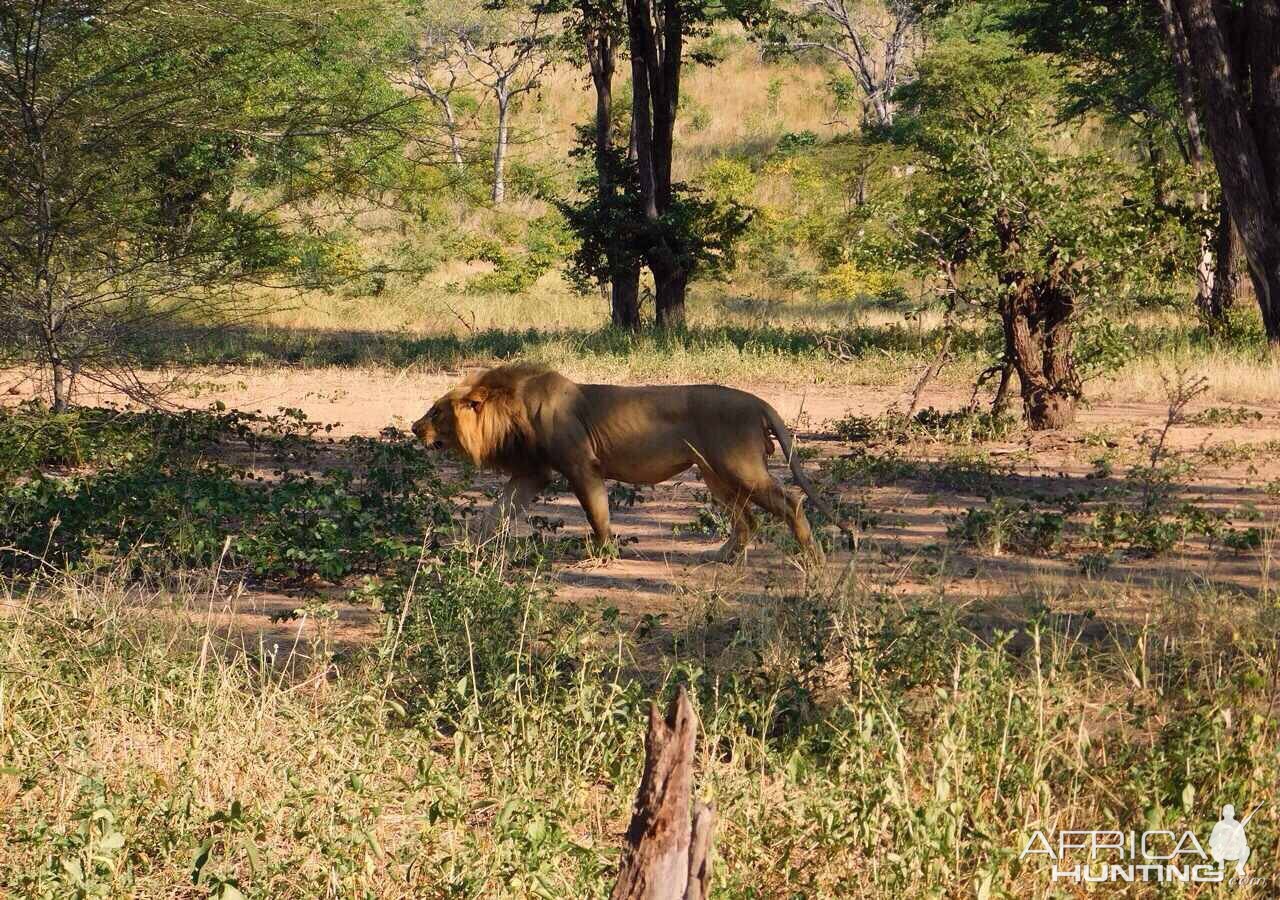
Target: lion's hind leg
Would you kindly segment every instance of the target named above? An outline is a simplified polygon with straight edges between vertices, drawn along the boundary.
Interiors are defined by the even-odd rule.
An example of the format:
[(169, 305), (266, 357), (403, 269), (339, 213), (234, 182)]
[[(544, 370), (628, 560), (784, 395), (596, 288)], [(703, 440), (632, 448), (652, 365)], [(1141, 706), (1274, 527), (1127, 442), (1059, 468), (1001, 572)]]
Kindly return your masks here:
[(826, 560), (821, 547), (814, 538), (810, 525), (803, 509), (803, 497), (791, 495), (770, 475), (766, 474), (756, 482), (750, 489), (750, 499), (758, 506), (786, 522), (798, 544), (820, 565)]
[(757, 522), (749, 507), (750, 500), (748, 491), (730, 485), (719, 477), (707, 466), (699, 465), (699, 471), (710, 492), (726, 509), (731, 519), (732, 531), (725, 543), (712, 556), (713, 560), (719, 562), (732, 562), (739, 558), (749, 544), (757, 528)]

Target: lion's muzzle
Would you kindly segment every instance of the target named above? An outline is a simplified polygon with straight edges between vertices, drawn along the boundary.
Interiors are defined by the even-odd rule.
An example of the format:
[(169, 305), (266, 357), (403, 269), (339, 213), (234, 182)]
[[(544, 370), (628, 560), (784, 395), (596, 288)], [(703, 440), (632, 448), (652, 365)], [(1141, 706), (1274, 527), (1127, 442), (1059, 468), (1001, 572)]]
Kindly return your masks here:
[(424, 416), (411, 425), (411, 430), (418, 439), (428, 446), (439, 443), (436, 439), (435, 430), (430, 424), (428, 416)]

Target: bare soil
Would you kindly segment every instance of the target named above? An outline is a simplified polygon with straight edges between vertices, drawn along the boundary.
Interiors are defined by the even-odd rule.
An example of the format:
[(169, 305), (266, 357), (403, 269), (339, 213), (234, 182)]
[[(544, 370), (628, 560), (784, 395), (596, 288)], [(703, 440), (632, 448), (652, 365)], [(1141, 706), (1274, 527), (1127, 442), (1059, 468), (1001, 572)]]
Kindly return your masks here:
[[(1236, 553), (1197, 537), (1154, 559), (1116, 555), (1104, 571), (1085, 571), (1081, 553), (1062, 548), (1049, 555), (979, 553), (947, 537), (947, 526), (971, 507), (988, 505), (989, 496), (963, 479), (909, 477), (867, 488), (833, 484), (844, 500), (861, 503), (872, 523), (861, 535), (855, 556), (845, 547), (830, 554), (825, 573), (808, 573), (782, 546), (783, 529), (768, 526), (739, 565), (723, 565), (707, 559), (724, 538), (692, 528), (707, 500), (696, 469), (656, 487), (644, 488), (634, 507), (614, 511), (615, 529), (623, 545), (619, 559), (601, 564), (567, 555), (552, 567), (558, 601), (600, 615), (615, 609), (621, 621), (648, 632), (689, 635), (713, 619), (719, 623), (709, 640), (731, 640), (734, 622), (756, 605), (803, 591), (807, 579), (834, 580), (850, 565), (889, 602), (928, 592), (964, 606), (993, 631), (1006, 621), (1021, 622), (1032, 605), (1077, 618), (1082, 634), (1170, 613), (1169, 595), (1255, 595), (1269, 589), (1280, 470), (1280, 403), (1248, 406), (1263, 416), (1256, 422), (1210, 426), (1180, 425), (1169, 430), (1168, 447), (1199, 460), (1193, 476), (1179, 488), (1183, 500), (1263, 529), (1263, 547)], [(1057, 433), (1020, 433), (1014, 441), (968, 446), (915, 443), (895, 450), (916, 463), (969, 457), (997, 476), (987, 482), (992, 495), (1038, 493), (1047, 496), (1103, 487), (1146, 456), (1142, 438), (1160, 431), (1168, 405), (1108, 399), (1083, 409), (1074, 427)], [(229, 407), (268, 412), (292, 406), (318, 422), (335, 423), (334, 435), (375, 434), (390, 424), (403, 429), (464, 374), (282, 369), (215, 377), (182, 402), (197, 407), (219, 399)], [(375, 611), (341, 600), (336, 590), (337, 621), (293, 614), (303, 601), (292, 594), (242, 594), (218, 617), (247, 644), (289, 654), (321, 640), (336, 646), (367, 642), (383, 627)], [(841, 457), (858, 449), (836, 438), (829, 425), (848, 414), (873, 416), (907, 404), (910, 386), (842, 390), (739, 383), (775, 406), (797, 433), (817, 476), (819, 460)], [(585, 535), (587, 524), (573, 496), (559, 493), (534, 505), (533, 515), (564, 522), (560, 534)], [(954, 411), (969, 402), (968, 394), (941, 386), (925, 393), (921, 405)], [(497, 490), (499, 478), (484, 476), (481, 490)], [(781, 458), (775, 456), (776, 475), (788, 481)], [(1100, 456), (1111, 459), (1111, 474), (1097, 466)]]

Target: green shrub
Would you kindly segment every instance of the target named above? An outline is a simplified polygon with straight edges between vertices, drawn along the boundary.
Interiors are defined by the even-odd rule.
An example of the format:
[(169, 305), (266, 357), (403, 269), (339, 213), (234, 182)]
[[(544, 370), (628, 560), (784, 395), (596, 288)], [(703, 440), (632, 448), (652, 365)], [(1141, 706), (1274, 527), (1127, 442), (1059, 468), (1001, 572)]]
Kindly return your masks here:
[(774, 153), (780, 156), (791, 156), (814, 147), (818, 144), (818, 138), (816, 134), (808, 129), (800, 132), (786, 132), (779, 138)]
[(1020, 553), (1042, 555), (1054, 551), (1061, 542), (1066, 525), (1066, 518), (1062, 513), (1037, 509), (1027, 502), (1016, 503), (998, 497), (987, 508), (971, 508), (962, 515), (952, 517), (952, 523), (948, 528), (948, 537), (994, 555), (999, 555), (1008, 550)]
[(743, 161), (729, 158), (719, 158), (707, 166), (703, 171), (699, 180), (701, 185), (711, 197), (720, 202), (734, 202), (745, 205), (749, 204), (756, 185), (756, 176), (748, 164)]
[[(351, 438), (337, 445), (346, 465), (318, 470), (321, 447), (316, 434), (324, 430), (294, 409), (271, 417), (234, 413), (122, 414), (108, 440), (92, 446), (97, 469), (64, 477), (34, 470), (0, 489), (0, 543), (12, 549), (0, 554), (0, 571), (29, 571), (41, 564), (94, 569), (126, 558), (137, 569), (168, 571), (217, 563), (275, 583), (315, 577), (335, 583), (354, 573), (376, 573), (415, 555), (423, 532), (450, 521), (452, 514), (430, 459), (408, 438), (391, 428), (379, 438)], [(86, 429), (104, 413), (87, 410), (52, 419), (64, 435), (69, 424)], [(269, 476), (217, 459), (256, 455), (272, 470)], [(83, 447), (73, 441), (43, 446), (42, 455), (65, 456), (66, 447)]]
[(909, 419), (893, 409), (879, 417), (850, 415), (834, 423), (833, 429), (841, 439), (853, 443), (904, 443), (917, 440), (945, 443), (966, 444), (1006, 440), (1021, 428), (1021, 422), (1012, 416), (975, 410), (940, 411), (930, 407), (918, 412)]
[(894, 278), (890, 272), (866, 269), (854, 262), (843, 262), (817, 276), (817, 289), (820, 297), (830, 300), (851, 300), (866, 297), (876, 297), (886, 294), (894, 285)]

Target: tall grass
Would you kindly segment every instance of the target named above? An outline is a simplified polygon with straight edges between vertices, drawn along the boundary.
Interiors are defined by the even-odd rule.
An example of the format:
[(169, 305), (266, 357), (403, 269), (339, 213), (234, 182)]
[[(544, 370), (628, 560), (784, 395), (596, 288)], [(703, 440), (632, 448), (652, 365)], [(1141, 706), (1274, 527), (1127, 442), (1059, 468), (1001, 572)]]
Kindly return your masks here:
[[(57, 574), (4, 588), (0, 640), (0, 886), (17, 896), (506, 897), (603, 897), (610, 883), (639, 770), (645, 699), (679, 682), (691, 685), (701, 715), (696, 784), (719, 810), (714, 881), (716, 897), (1061, 896), (1073, 893), (1036, 861), (1017, 859), (1031, 829), (1165, 827), (1207, 834), (1222, 802), (1274, 804), (1277, 767), (1273, 705), (1280, 666), (1268, 599), (1173, 593), (1143, 621), (1072, 614), (1068, 602), (997, 630), (946, 602), (909, 604), (891, 600), (893, 586), (850, 578), (841, 587), (779, 593), (749, 606), (735, 626), (706, 605), (655, 645), (548, 602), (536, 576), (508, 577), (506, 560), (482, 550), (429, 559), (386, 617), (385, 637), (364, 650), (316, 647), (309, 657), (249, 641), (226, 627), (237, 588), (201, 575), (153, 586), (110, 574), (89, 579)], [(1270, 875), (1277, 848), (1274, 816), (1262, 815), (1249, 828), (1254, 873)], [(1237, 895), (1270, 897), (1269, 880)]]

